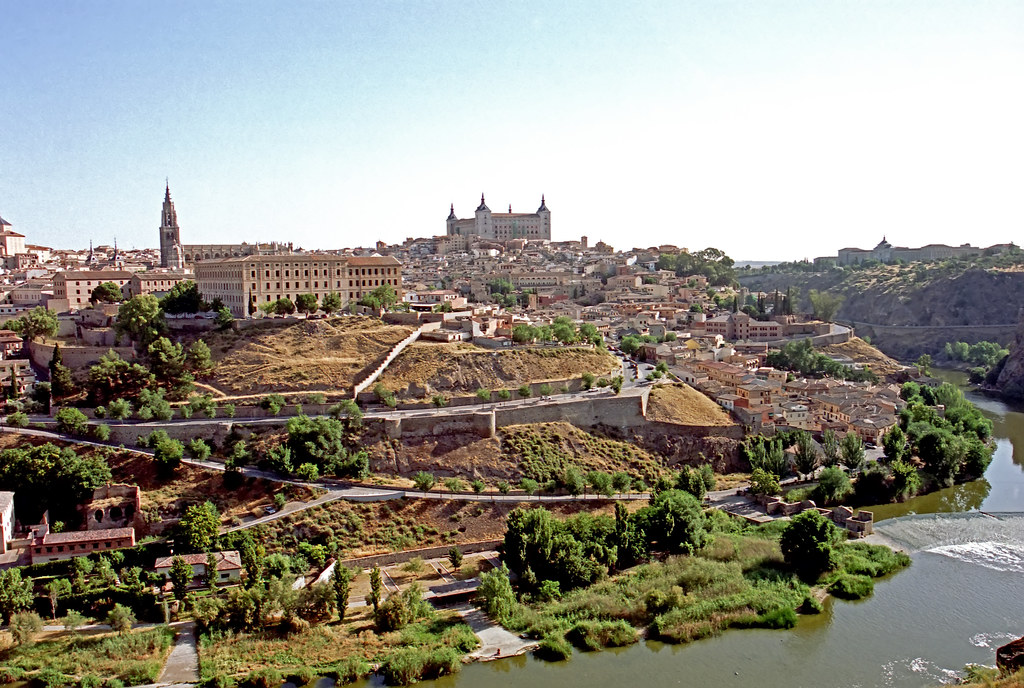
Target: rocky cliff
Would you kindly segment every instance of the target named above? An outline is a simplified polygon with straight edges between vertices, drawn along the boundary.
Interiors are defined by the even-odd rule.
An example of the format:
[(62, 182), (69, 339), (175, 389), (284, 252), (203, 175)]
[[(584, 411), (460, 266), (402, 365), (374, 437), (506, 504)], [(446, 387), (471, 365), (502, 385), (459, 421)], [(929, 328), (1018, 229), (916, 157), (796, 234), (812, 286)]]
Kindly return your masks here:
[(740, 277), (740, 285), (756, 290), (785, 292), (788, 287), (795, 287), (802, 294), (798, 307), (810, 309), (807, 293), (813, 289), (842, 295), (844, 299), (837, 315), (837, 320), (854, 323), (859, 335), (870, 335), (873, 344), (889, 355), (905, 360), (913, 359), (923, 353), (937, 354), (947, 341), (996, 341), (1004, 346), (1013, 340), (1017, 311), (1024, 306), (1024, 271), (1016, 266), (1004, 270), (941, 264), (883, 265), (855, 270), (836, 270), (820, 273), (773, 273)]
[(1019, 315), (1020, 323), (1017, 330), (1015, 342), (1011, 348), (1009, 355), (1003, 364), (995, 385), (996, 389), (1005, 396), (1017, 399), (1024, 399), (1024, 308), (1021, 308)]

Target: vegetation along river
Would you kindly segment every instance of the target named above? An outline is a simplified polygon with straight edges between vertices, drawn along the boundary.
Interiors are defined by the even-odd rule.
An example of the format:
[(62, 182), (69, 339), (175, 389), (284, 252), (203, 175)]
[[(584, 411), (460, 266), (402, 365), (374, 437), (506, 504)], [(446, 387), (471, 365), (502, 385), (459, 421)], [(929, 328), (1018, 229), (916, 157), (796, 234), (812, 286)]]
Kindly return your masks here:
[[(829, 600), (822, 615), (802, 617), (794, 630), (730, 630), (720, 636), (676, 647), (648, 641), (623, 649), (588, 653), (576, 652), (568, 662), (548, 663), (526, 656), (467, 666), (459, 674), (426, 683), (434, 688), (467, 688), (481, 684), (517, 688), (598, 688), (604, 686), (755, 686), (762, 688), (910, 686), (934, 686), (954, 678), (966, 663), (994, 664), (994, 648), (1024, 633), (1024, 411), (973, 393), (967, 394), (993, 422), (998, 448), (983, 479), (910, 500), (906, 503), (875, 508), (878, 531), (912, 553), (912, 567), (876, 584), (874, 596), (858, 603)], [(943, 372), (944, 379), (961, 384), (964, 376)]]

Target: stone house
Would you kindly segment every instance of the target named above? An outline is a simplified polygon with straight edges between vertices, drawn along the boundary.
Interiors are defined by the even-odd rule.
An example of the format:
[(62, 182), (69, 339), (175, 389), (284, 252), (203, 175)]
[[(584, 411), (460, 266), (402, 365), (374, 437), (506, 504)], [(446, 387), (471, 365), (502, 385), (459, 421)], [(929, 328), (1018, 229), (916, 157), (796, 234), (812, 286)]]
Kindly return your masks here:
[[(242, 578), (243, 570), (239, 552), (235, 550), (231, 550), (212, 553), (216, 559), (217, 582), (237, 582)], [(207, 554), (203, 553), (180, 555), (192, 568), (193, 572), (193, 579), (206, 579), (207, 573)], [(168, 580), (175, 556), (169, 556), (157, 559), (154, 565), (154, 571)]]

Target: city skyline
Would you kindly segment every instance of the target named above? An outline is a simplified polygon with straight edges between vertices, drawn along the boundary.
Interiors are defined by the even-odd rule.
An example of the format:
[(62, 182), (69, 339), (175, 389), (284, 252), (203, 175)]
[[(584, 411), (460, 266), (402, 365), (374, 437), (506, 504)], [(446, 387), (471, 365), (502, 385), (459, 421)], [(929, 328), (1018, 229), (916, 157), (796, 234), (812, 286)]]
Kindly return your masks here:
[(130, 3), (34, 5), (4, 1), (6, 55), (0, 70), (7, 93), (0, 175), (0, 214), (33, 243), (75, 248), (116, 240), (125, 248), (156, 247), (165, 176), (170, 178), (184, 243), (288, 240), (309, 249), (402, 242), (406, 237), (442, 235), (451, 203), (460, 217), (470, 216), (481, 191), (493, 209), (533, 212), (542, 192), (558, 219), (552, 240), (600, 239), (620, 249), (669, 243), (695, 249), (714, 245), (739, 260), (790, 260), (835, 254), (840, 247), (873, 247), (883, 234), (899, 245), (1003, 243), (1019, 239), (1024, 210), (1015, 198), (1024, 179), (1023, 97), (1015, 87), (1024, 72), (1024, 8), (1015, 3), (892, 3), (882, 7), (837, 3), (725, 3), (695, 8), (659, 3), (554, 7), (539, 4), (485, 5), (468, 14), (455, 4), (291, 5), (186, 2), (140, 8)]

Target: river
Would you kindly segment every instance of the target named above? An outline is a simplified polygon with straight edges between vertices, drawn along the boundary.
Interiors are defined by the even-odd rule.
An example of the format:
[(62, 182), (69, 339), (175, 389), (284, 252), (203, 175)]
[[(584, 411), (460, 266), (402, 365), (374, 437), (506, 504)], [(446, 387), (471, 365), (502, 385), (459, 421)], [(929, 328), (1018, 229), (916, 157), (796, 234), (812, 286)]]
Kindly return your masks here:
[[(873, 597), (854, 603), (829, 599), (821, 615), (802, 617), (794, 630), (731, 630), (717, 637), (675, 647), (651, 641), (623, 649), (589, 653), (576, 652), (568, 662), (547, 663), (528, 656), (470, 665), (458, 674), (422, 684), (435, 688), (467, 688), (484, 685), (518, 688), (596, 688), (604, 686), (695, 686), (779, 688), (852, 687), (931, 687), (955, 678), (966, 663), (994, 664), (994, 648), (1024, 632), (1024, 412), (970, 392), (968, 396), (993, 420), (997, 449), (983, 479), (893, 505), (875, 508), (877, 531), (907, 548), (914, 562), (909, 569), (877, 583)], [(962, 385), (962, 376), (946, 372), (945, 377)], [(371, 680), (363, 686), (382, 685)]]

